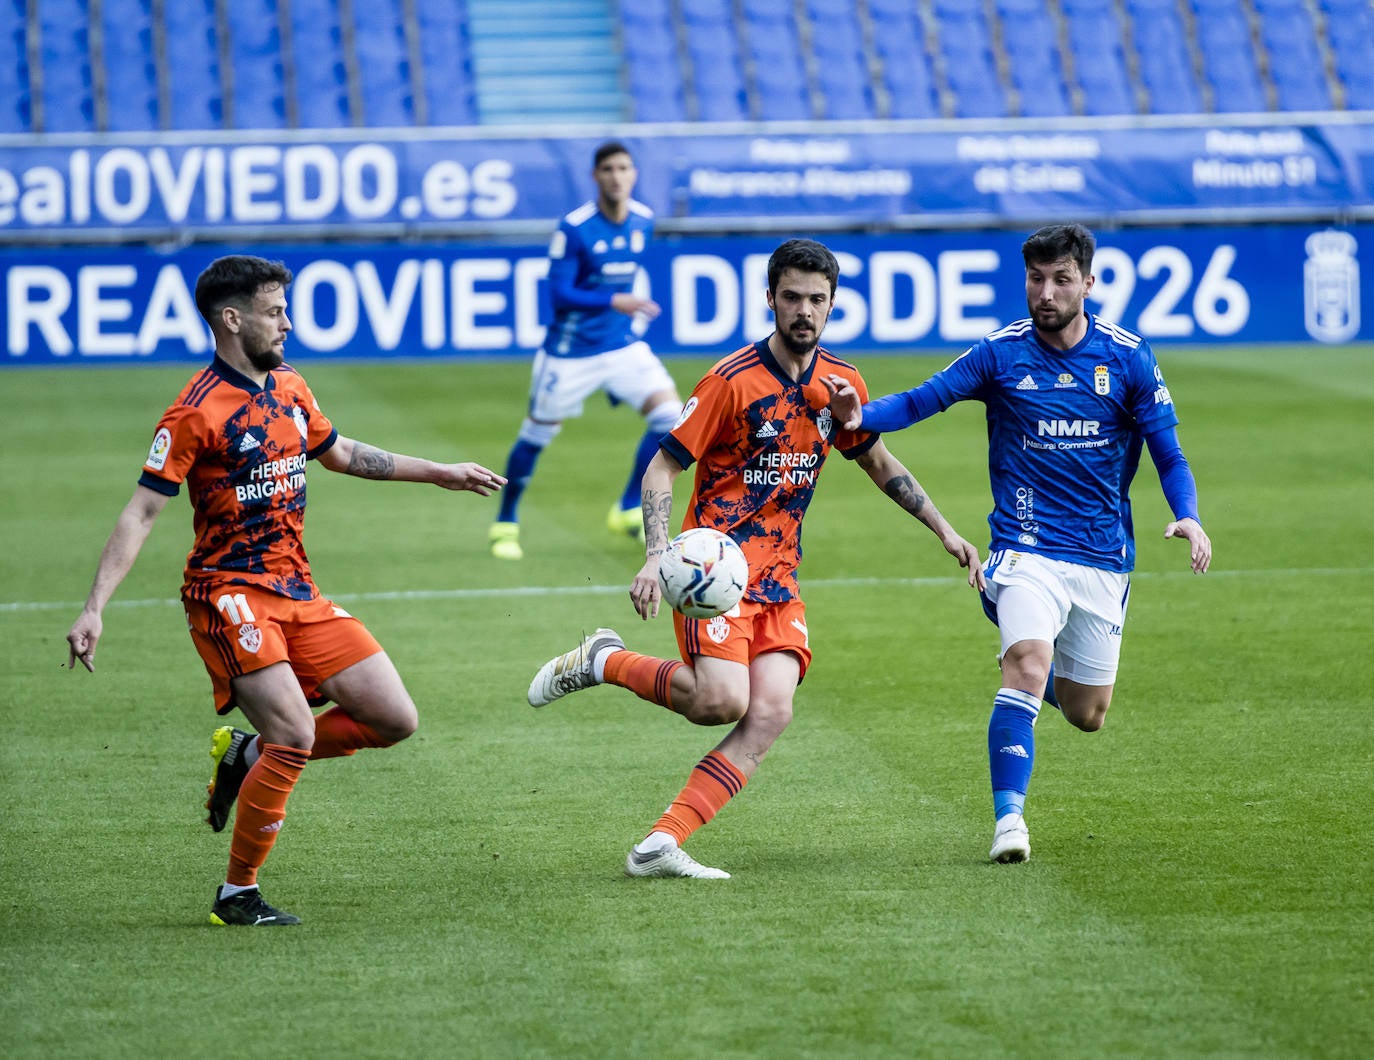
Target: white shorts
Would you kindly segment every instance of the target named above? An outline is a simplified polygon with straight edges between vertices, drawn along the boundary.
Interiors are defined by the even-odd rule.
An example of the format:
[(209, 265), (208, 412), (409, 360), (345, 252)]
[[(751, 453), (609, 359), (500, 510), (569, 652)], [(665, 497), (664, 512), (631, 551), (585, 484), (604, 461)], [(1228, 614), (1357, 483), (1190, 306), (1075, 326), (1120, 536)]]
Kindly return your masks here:
[(586, 357), (571, 358), (550, 356), (545, 350), (537, 351), (533, 366), (530, 395), (529, 414), (532, 419), (544, 422), (559, 422), (581, 415), (586, 397), (603, 388), (615, 402), (625, 404), (638, 412), (651, 395), (664, 390), (675, 391), (675, 382), (645, 342), (639, 340), (624, 348)]
[(1056, 675), (1080, 684), (1099, 686), (1115, 684), (1120, 654), (1122, 632), (1129, 598), (1129, 575), (1010, 550), (993, 551), (984, 566), (987, 584), (984, 596), (1000, 629), (1002, 655), (1013, 645), (1024, 640), (1041, 640), (1053, 644)]

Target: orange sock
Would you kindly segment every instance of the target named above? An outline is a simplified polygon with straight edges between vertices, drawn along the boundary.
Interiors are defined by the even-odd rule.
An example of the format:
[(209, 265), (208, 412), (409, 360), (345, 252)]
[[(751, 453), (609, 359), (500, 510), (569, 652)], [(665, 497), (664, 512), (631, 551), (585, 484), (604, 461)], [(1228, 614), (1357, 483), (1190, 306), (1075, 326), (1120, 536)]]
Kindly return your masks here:
[(626, 688), (645, 700), (673, 710), (672, 697), (672, 679), (675, 673), (686, 664), (676, 660), (666, 660), (644, 655), (627, 650), (613, 652), (606, 660), (604, 671), (605, 682)]
[(738, 794), (747, 781), (746, 777), (718, 751), (712, 751), (694, 768), (686, 785), (651, 831), (661, 831), (672, 835), (680, 847), (692, 833), (710, 821), (734, 795)]
[(340, 707), (335, 706), (317, 716), (315, 720), (315, 742), (310, 757), (315, 760), (351, 755), (361, 748), (379, 748), (391, 745), (368, 726), (355, 720)]
[(257, 873), (265, 861), (275, 842), (284, 818), (286, 802), (310, 757), (310, 752), (263, 742), (260, 755), (245, 777), (239, 793), (226, 882), (239, 887), (256, 884)]

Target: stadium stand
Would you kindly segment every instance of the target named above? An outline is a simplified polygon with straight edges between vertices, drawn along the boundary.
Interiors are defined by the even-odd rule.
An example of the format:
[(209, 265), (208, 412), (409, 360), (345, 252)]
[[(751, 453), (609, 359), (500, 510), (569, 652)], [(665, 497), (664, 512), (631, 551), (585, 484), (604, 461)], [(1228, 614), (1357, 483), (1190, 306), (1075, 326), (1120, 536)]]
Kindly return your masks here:
[(1374, 109), (1374, 0), (0, 0), (0, 133), (374, 127), (622, 120), (653, 122), (1225, 113)]

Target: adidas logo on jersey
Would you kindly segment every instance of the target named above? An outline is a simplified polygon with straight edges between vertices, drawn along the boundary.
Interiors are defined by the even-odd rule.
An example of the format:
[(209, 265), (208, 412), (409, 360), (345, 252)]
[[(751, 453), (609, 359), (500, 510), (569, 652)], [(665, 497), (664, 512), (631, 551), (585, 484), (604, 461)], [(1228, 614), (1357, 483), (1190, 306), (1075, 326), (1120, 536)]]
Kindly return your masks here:
[(237, 451), (242, 454), (260, 447), (258, 440), (252, 434), (245, 434), (242, 438)]
[(1027, 374), (1016, 386), (1015, 390), (1022, 391), (1038, 390), (1038, 387), (1031, 375)]
[(772, 421), (764, 421), (758, 430), (755, 435), (756, 440), (772, 439), (778, 437), (779, 432)]
[(1024, 746), (1018, 744), (1014, 745), (1005, 746), (1000, 749), (1000, 753), (1013, 755), (1013, 756), (1027, 759), (1030, 757)]

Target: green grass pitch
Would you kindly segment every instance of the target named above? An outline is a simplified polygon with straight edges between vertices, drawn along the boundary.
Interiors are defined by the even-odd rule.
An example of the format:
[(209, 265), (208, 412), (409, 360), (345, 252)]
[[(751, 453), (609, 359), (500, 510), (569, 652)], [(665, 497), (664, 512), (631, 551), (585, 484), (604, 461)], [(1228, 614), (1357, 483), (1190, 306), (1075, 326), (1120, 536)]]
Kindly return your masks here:
[[(1135, 486), (1140, 554), (1115, 701), (1104, 731), (1088, 737), (1046, 711), (1028, 807), (1035, 857), (1025, 866), (991, 866), (985, 728), (996, 680), (994, 631), (936, 541), (837, 456), (825, 472), (806, 526), (803, 574), (815, 660), (788, 730), (748, 789), (691, 843), (697, 857), (735, 873), (726, 883), (624, 880), (621, 860), (719, 736), (607, 687), (534, 712), (523, 699), (533, 669), (596, 625), (614, 624), (638, 650), (674, 654), (670, 622), (639, 623), (624, 593), (641, 555), (603, 526), (640, 429), (637, 416), (594, 400), (547, 453), (524, 503), (526, 561), (501, 565), (485, 551), (495, 500), (311, 471), (307, 544), (321, 588), (366, 621), (394, 657), (422, 711), (421, 732), (399, 748), (311, 766), (293, 798), (287, 826), (263, 876), (267, 897), (306, 918), (299, 930), (212, 930), (206, 919), (228, 846), (200, 821), (212, 716), (208, 684), (175, 601), (191, 526), (184, 498), (171, 504), (109, 610), (95, 674), (65, 671), (65, 640), (114, 517), (130, 494), (156, 418), (191, 373), (187, 367), (3, 372), (0, 588), (0, 1054), (10, 1057), (215, 1056), (713, 1057), (1116, 1056), (1367, 1056), (1374, 1030), (1371, 632), (1374, 628), (1374, 348), (1161, 349), (1216, 554), (1210, 575), (1188, 575), (1184, 545), (1160, 539), (1168, 513), (1148, 463)], [(501, 465), (524, 406), (527, 363), (300, 366), (342, 432), (398, 451)], [(969, 404), (887, 439), (962, 533), (984, 547), (988, 501), (982, 407)], [(915, 384), (945, 359), (855, 355), (876, 394)], [(670, 361), (685, 395), (706, 363)]]

